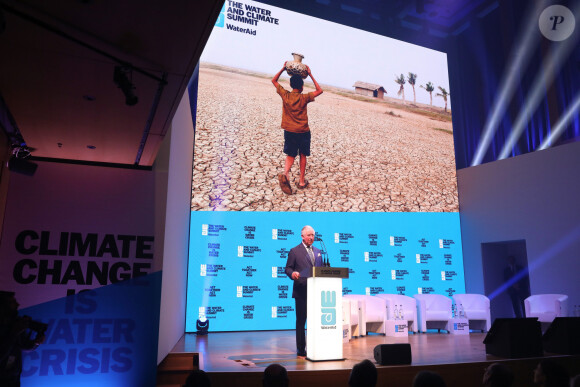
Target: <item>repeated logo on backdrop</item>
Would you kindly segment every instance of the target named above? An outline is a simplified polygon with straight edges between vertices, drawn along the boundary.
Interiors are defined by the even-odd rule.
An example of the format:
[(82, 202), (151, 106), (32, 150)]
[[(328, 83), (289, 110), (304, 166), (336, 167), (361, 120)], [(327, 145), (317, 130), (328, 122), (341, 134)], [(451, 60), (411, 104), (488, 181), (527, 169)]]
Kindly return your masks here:
[(463, 264), (458, 213), (306, 213), (222, 212), (217, 218), (214, 212), (192, 212), (190, 244), (190, 265), (188, 285), (187, 331), (195, 331), (195, 322), (201, 314), (210, 319), (210, 331), (231, 331), (293, 329), (295, 320), (294, 303), (292, 296), (292, 282), (284, 272), (288, 252), (301, 242), (301, 228), (306, 224), (312, 225), (322, 242), (315, 241), (315, 246), (323, 250), (325, 245), (332, 267), (349, 267), (349, 279), (343, 280), (343, 294), (361, 294), (374, 295), (384, 293), (409, 295), (435, 293), (449, 296), (464, 292)]

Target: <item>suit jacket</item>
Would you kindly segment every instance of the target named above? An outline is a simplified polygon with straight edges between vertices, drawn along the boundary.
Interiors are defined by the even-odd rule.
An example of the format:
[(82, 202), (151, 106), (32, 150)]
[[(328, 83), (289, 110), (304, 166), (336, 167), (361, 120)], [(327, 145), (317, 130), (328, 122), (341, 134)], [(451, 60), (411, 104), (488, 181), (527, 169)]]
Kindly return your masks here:
[[(293, 280), (293, 286), (292, 297), (295, 298), (299, 297), (306, 298), (307, 292), (307, 278), (312, 276), (312, 268), (313, 266), (309, 255), (303, 243), (300, 243), (299, 245), (291, 249), (288, 255), (285, 271), (288, 277), (292, 279), (292, 272), (296, 271), (300, 273), (301, 277), (297, 280)], [(318, 267), (323, 265), (321, 251), (312, 245), (312, 249), (315, 257), (315, 262), (314, 266)]]

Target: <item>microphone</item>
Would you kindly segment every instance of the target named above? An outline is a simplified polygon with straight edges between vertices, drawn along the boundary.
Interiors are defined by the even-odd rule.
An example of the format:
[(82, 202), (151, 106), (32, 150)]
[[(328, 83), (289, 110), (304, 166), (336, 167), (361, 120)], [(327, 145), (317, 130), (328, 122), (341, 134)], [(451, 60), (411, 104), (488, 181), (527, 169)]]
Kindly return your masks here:
[(323, 239), (319, 236), (315, 236), (315, 241), (319, 241), (321, 245), (322, 248), (321, 249), (323, 252), (323, 267), (330, 267), (330, 262), (328, 257), (328, 253), (325, 246)]

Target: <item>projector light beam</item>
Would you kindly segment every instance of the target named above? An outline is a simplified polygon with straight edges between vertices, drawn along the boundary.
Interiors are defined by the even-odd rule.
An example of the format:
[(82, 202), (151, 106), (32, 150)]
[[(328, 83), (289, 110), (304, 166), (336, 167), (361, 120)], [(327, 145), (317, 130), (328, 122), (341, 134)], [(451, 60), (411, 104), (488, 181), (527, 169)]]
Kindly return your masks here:
[(536, 30), (537, 26), (536, 18), (547, 4), (547, 0), (536, 2), (536, 6), (525, 17), (526, 22), (521, 23), (525, 27), (521, 29), (518, 36), (514, 41), (515, 52), (511, 57), (507, 65), (507, 69), (500, 81), (498, 95), (488, 117), (482, 132), (482, 136), (473, 159), (471, 166), (475, 166), (481, 164), (484, 156), (497, 130), (499, 124), (516, 90), (520, 79), (519, 73), (523, 72), (529, 63), (531, 57), (539, 37), (539, 35)]
[(538, 150), (542, 150), (547, 148), (551, 146), (554, 141), (560, 136), (566, 127), (574, 117), (580, 110), (580, 92), (578, 92), (572, 104), (552, 129), (551, 133), (544, 140), (541, 144)]
[(540, 269), (542, 265), (547, 263), (565, 249), (574, 243), (577, 242), (580, 237), (580, 225), (578, 225), (545, 251), (541, 253), (535, 261), (528, 265), (528, 269), (525, 269), (519, 272), (513, 277), (488, 295), (488, 298), (491, 300), (507, 290), (512, 285), (520, 280), (529, 272), (533, 272)]
[[(527, 102), (522, 110), (519, 114), (506, 142), (503, 147), (497, 159), (499, 160), (507, 158), (512, 151), (513, 147), (525, 129), (526, 125), (539, 104), (545, 97), (545, 92), (553, 82), (557, 74), (570, 54), (577, 46), (580, 34), (577, 32), (570, 37), (562, 42), (551, 42), (552, 52), (544, 59), (540, 72), (532, 83), (531, 91), (528, 95)], [(574, 14), (578, 15), (580, 12), (580, 4), (578, 4), (574, 10)]]
[(528, 95), (526, 104), (520, 112), (504, 146), (498, 157), (498, 160), (504, 159), (508, 157), (512, 151), (513, 147), (523, 132), (532, 115), (540, 103), (545, 97), (546, 91), (553, 82), (558, 72), (571, 52), (576, 47), (578, 34), (561, 43), (551, 43), (558, 46), (552, 52), (544, 61), (540, 72), (533, 81), (531, 91)]

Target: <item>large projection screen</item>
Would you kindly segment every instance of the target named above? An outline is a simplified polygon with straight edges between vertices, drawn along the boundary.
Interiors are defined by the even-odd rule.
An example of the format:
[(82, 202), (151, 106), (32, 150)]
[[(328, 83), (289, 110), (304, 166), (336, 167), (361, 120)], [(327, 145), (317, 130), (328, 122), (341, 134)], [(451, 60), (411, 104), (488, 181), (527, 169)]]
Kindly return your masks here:
[[(195, 321), (202, 315), (210, 320), (210, 331), (231, 331), (293, 329), (295, 321), (292, 281), (283, 273), (288, 251), (301, 242), (300, 230), (308, 223), (322, 241), (314, 245), (326, 251), (333, 267), (349, 267), (350, 277), (343, 281), (343, 294), (402, 294), (435, 293), (449, 295), (465, 292), (446, 54), (256, 2), (226, 2), (202, 56), (199, 68), (192, 191), (186, 332), (196, 331)], [(289, 174), (294, 193), (290, 196), (281, 191), (277, 177), (284, 170), (282, 101), (270, 80), (296, 52), (301, 54), (324, 92), (307, 106), (312, 141), (305, 174), (310, 186), (298, 190), (298, 156)], [(286, 72), (278, 80), (285, 89), (291, 90)], [(303, 93), (315, 91), (310, 78), (306, 79)], [(414, 89), (409, 82), (409, 73), (417, 74)], [(402, 76), (406, 83), (402, 86), (394, 80)]]

